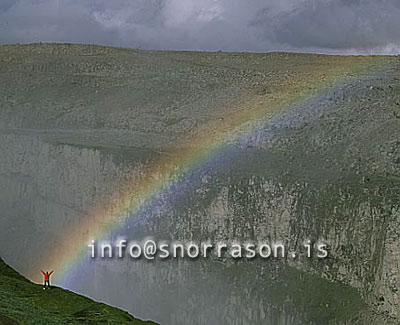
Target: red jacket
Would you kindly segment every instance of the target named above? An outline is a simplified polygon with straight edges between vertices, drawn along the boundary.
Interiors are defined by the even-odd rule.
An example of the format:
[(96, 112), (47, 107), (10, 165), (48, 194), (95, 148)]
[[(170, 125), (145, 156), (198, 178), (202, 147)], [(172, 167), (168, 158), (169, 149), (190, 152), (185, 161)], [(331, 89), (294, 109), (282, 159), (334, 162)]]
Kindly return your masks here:
[(54, 271), (52, 271), (49, 273), (50, 272), (45, 272), (41, 270), (41, 272), (44, 276), (45, 281), (49, 281), (49, 279), (51, 275)]

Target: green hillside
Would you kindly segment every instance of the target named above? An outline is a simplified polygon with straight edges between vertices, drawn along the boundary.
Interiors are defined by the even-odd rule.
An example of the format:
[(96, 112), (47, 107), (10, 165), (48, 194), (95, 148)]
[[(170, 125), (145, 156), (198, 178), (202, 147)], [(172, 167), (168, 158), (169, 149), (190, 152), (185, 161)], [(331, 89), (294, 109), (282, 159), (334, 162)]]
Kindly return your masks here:
[(102, 303), (96, 302), (88, 298), (54, 286), (51, 290), (43, 290), (41, 285), (32, 283), (7, 265), (0, 258), (0, 324), (80, 324), (84, 323), (91, 324), (153, 324), (155, 323), (138, 320), (126, 312)]

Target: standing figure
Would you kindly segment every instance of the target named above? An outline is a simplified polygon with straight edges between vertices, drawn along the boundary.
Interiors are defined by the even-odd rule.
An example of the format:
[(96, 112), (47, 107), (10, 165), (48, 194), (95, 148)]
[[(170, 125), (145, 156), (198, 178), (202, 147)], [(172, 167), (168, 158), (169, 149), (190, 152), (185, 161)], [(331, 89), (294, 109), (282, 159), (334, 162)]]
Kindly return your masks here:
[(50, 289), (50, 277), (54, 271), (53, 270), (50, 272), (46, 271), (45, 273), (42, 269), (41, 272), (43, 274), (44, 278), (44, 288), (42, 289), (46, 289), (46, 288)]

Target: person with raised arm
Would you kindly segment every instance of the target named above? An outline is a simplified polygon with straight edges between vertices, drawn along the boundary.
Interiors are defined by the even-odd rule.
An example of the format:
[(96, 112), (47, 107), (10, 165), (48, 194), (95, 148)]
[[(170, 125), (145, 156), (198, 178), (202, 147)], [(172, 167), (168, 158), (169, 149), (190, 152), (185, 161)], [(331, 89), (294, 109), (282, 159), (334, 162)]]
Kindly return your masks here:
[(41, 272), (43, 274), (44, 278), (44, 289), (43, 287), (44, 291), (46, 288), (50, 289), (50, 277), (53, 273), (54, 272), (53, 270), (50, 272), (46, 271), (45, 273), (42, 269)]

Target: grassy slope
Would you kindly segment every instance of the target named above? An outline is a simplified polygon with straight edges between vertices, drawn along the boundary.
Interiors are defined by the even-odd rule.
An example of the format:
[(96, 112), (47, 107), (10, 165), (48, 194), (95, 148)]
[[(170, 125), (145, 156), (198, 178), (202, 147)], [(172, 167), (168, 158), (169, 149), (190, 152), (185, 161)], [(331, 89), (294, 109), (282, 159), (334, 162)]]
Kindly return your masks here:
[(0, 258), (0, 324), (63, 324), (67, 323), (72, 324), (80, 323), (101, 324), (155, 324), (152, 322), (147, 322), (138, 320), (126, 312), (102, 303), (96, 302), (90, 299), (66, 290), (57, 287), (44, 291), (41, 285), (35, 284), (29, 281), (7, 265)]

